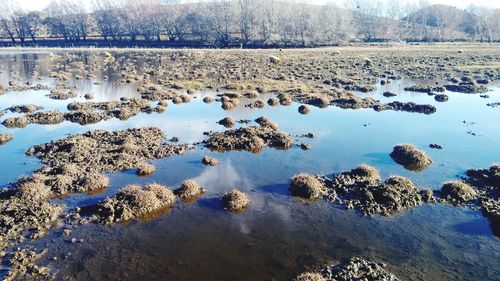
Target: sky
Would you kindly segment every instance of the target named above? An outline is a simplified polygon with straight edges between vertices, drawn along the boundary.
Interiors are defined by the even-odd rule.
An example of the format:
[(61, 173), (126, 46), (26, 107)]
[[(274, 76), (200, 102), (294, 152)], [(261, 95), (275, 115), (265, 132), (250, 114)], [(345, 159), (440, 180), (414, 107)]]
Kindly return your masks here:
[[(429, 0), (430, 3), (435, 4), (443, 4), (452, 5), (461, 8), (465, 8), (471, 4), (478, 6), (482, 6), (496, 8), (500, 8), (500, 0)], [(41, 10), (51, 2), (51, 0), (11, 0), (19, 3), (22, 8), (29, 10)], [(328, 0), (310, 0), (316, 4), (320, 4), (330, 1)], [(92, 3), (92, 0), (79, 0), (85, 2)], [(1, 2), (6, 0), (0, 0)], [(341, 2), (342, 0), (337, 1)]]

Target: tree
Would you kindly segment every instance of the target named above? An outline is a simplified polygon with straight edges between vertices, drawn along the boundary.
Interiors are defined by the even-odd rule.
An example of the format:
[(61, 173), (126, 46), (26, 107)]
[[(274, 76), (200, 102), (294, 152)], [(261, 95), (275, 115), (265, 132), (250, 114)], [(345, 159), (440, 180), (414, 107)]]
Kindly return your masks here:
[(231, 33), (233, 28), (234, 18), (235, 18), (233, 4), (232, 6), (233, 1), (223, 0), (216, 0), (208, 2), (209, 22), (213, 35), (215, 39), (215, 43), (219, 46), (227, 46), (231, 39)]
[(12, 2), (8, 0), (7, 0), (0, 2), (0, 25), (2, 29), (8, 36), (13, 43), (17, 42), (16, 41), (15, 36), (16, 30), (11, 18), (11, 15), (14, 8)]
[(256, 16), (256, 4), (255, 0), (238, 0), (238, 24), (242, 43), (246, 45), (247, 44), (254, 39), (255, 34)]
[(93, 9), (95, 9), (93, 13), (99, 33), (107, 41), (110, 37), (114, 40), (118, 39), (122, 34), (123, 28), (121, 19), (123, 19), (117, 4), (112, 0), (95, 0)]

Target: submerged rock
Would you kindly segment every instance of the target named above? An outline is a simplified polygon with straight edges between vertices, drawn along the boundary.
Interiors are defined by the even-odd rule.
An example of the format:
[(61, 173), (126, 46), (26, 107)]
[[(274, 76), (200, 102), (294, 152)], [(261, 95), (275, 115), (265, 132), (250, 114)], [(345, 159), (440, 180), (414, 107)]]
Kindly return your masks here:
[(425, 169), (432, 164), (432, 159), (428, 156), (424, 152), (419, 150), (414, 146), (410, 144), (405, 144), (401, 145), (396, 145), (390, 155), (395, 162), (399, 164), (404, 166), (406, 169), (414, 171), (421, 171)]
[(221, 199), (221, 203), (227, 211), (236, 212), (241, 211), (246, 208), (249, 204), (250, 202), (246, 193), (240, 191), (236, 189), (234, 189), (225, 193), (223, 197)]

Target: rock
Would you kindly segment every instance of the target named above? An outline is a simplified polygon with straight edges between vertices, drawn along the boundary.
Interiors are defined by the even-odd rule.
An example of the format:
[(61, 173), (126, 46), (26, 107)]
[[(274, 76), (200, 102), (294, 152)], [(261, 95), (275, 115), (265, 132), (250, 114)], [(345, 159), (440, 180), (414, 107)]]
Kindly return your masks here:
[(236, 189), (234, 189), (225, 193), (223, 197), (221, 199), (221, 203), (227, 211), (236, 212), (241, 211), (246, 208), (249, 204), (250, 202), (246, 193), (240, 191)]
[(0, 145), (2, 145), (8, 142), (10, 142), (13, 138), (11, 133), (0, 133)]
[(308, 150), (312, 147), (311, 146), (310, 144), (302, 143), (301, 142), (300, 147), (302, 150)]
[(94, 99), (95, 95), (92, 93), (86, 93), (84, 97), (86, 100), (90, 100)]
[(213, 98), (209, 96), (207, 96), (203, 98), (203, 102), (206, 103), (211, 103), (213, 102)]
[(268, 105), (272, 106), (276, 106), (280, 104), (280, 101), (276, 98), (270, 98), (270, 100), (269, 98), (267, 102), (268, 104)]
[(260, 126), (265, 127), (266, 127), (270, 128), (274, 130), (278, 130), (278, 128), (277, 124), (273, 122), (267, 118), (263, 116), (262, 116), (256, 119), (255, 118), (255, 122), (259, 124)]
[(440, 102), (444, 102), (448, 101), (448, 96), (444, 94), (437, 94), (439, 95), (435, 95), (434, 98), (436, 101)]
[(436, 144), (430, 144), (429, 147), (433, 149), (443, 149), (442, 145)]
[(272, 55), (268, 57), (270, 63), (274, 64), (278, 64), (282, 61), (281, 60), (279, 57)]
[(383, 95), (385, 97), (392, 97), (397, 96), (397, 94), (390, 92), (384, 92)]
[(302, 114), (306, 114), (310, 112), (310, 110), (308, 106), (306, 105), (301, 105), (300, 107), (299, 105), (298, 112)]
[(461, 181), (453, 181), (446, 183), (442, 186), (441, 191), (441, 196), (445, 199), (455, 204), (462, 204), (472, 200), (476, 199), (478, 194), (476, 190), (471, 186)]
[(217, 122), (220, 123), (218, 124), (225, 126), (223, 127), (229, 128), (235, 125), (236, 122), (235, 121), (232, 117), (226, 117)]
[(414, 171), (421, 171), (425, 169), (432, 164), (432, 159), (428, 156), (424, 152), (419, 150), (414, 146), (410, 144), (405, 144), (401, 145), (396, 145), (390, 155), (395, 162), (399, 164), (404, 166), (406, 169)]
[(210, 166), (215, 166), (220, 162), (216, 159), (208, 156), (204, 156), (202, 159), (202, 163), (205, 165)]

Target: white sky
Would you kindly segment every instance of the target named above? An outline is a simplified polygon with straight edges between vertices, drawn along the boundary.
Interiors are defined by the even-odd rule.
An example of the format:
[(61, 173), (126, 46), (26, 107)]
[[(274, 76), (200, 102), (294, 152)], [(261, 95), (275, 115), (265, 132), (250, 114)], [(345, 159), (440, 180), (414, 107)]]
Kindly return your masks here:
[[(429, 0), (430, 3), (435, 4), (445, 4), (455, 6), (461, 8), (465, 8), (471, 4), (478, 6), (482, 6), (496, 8), (500, 8), (500, 0)], [(18, 3), (22, 8), (32, 10), (41, 10), (51, 2), (51, 0), (10, 0)], [(309, 0), (314, 3), (321, 4), (326, 2), (330, 2), (330, 0)], [(80, 1), (91, 4), (93, 0), (80, 0)], [(337, 0), (338, 3), (344, 2), (341, 0)], [(9, 1), (7, 0), (0, 0), (1, 1)], [(416, 3), (420, 0), (415, 0)]]

